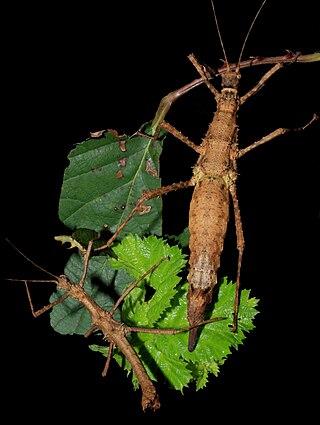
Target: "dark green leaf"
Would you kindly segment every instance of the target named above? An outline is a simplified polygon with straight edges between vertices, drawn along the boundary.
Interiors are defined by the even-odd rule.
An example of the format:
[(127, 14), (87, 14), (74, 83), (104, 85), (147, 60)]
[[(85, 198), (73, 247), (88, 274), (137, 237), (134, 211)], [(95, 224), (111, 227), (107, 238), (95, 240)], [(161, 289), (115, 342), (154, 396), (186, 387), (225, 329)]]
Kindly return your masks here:
[[(90, 258), (88, 270), (85, 281), (85, 289), (87, 294), (91, 297), (103, 308), (108, 311), (114, 306), (114, 295), (120, 295), (130, 279), (125, 271), (115, 272), (108, 262), (107, 257), (100, 256)], [(89, 330), (92, 325), (89, 313), (81, 303), (69, 297), (61, 303), (55, 306), (50, 314), (51, 322), (51, 326), (58, 332), (62, 334), (83, 334)], [(73, 254), (70, 258), (65, 268), (65, 273), (71, 282), (76, 284), (81, 280), (83, 272), (83, 259), (77, 254)], [(58, 289), (50, 298), (50, 302), (54, 302), (65, 293)], [(118, 310), (115, 315), (116, 320), (120, 320), (120, 314)]]
[[(59, 206), (59, 217), (66, 226), (73, 230), (79, 228), (87, 228), (98, 232), (103, 230), (107, 227), (112, 233), (121, 225), (138, 201), (144, 191), (158, 188), (161, 184), (159, 176), (159, 158), (162, 148), (163, 132), (160, 139), (155, 140), (147, 136), (143, 136), (137, 133), (131, 136), (119, 135), (114, 131), (109, 130), (96, 137), (90, 138), (76, 146), (68, 156), (70, 163), (65, 170)], [(160, 197), (146, 202), (145, 206), (131, 219), (126, 227), (125, 231), (140, 234), (161, 234), (162, 228), (162, 221), (161, 217), (162, 201)], [(150, 126), (146, 125), (141, 131), (145, 134), (150, 132)]]

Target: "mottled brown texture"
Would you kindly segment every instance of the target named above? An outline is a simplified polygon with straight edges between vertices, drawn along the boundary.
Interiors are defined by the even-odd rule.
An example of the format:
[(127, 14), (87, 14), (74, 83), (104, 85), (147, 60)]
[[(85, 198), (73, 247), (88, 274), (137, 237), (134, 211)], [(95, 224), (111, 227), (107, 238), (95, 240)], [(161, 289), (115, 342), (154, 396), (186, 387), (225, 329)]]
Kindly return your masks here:
[(118, 347), (130, 363), (135, 374), (141, 386), (142, 394), (142, 398), (141, 402), (143, 410), (150, 409), (155, 410), (159, 408), (160, 404), (157, 392), (155, 387), (148, 375), (144, 367), (133, 348), (125, 336), (128, 331), (122, 323), (116, 321), (112, 318), (110, 313), (102, 309), (85, 291), (81, 285), (72, 285), (65, 275), (63, 275), (58, 278), (57, 284), (58, 288), (67, 291), (68, 295), (77, 300), (90, 312), (92, 326), (101, 330), (106, 340)]
[[(230, 186), (235, 184), (236, 176), (236, 164), (235, 160), (237, 149), (237, 137), (236, 114), (239, 107), (239, 99), (236, 88), (223, 88), (221, 94), (217, 94), (217, 110), (201, 145), (201, 153), (193, 172), (192, 180), (195, 186), (189, 210), (190, 252), (190, 271), (188, 277), (189, 285), (187, 297), (188, 301), (188, 320), (191, 326), (201, 322), (205, 319), (207, 307), (211, 304), (213, 291), (217, 283), (217, 273), (220, 266), (220, 259), (222, 252), (229, 218), (230, 194)], [(190, 330), (188, 347), (190, 351), (194, 350), (197, 341), (198, 327)], [(238, 78), (235, 72), (229, 72), (223, 85), (230, 84), (236, 86)]]
[[(208, 305), (211, 304), (213, 291), (217, 283), (217, 275), (229, 218), (229, 196), (231, 196), (234, 212), (237, 240), (238, 258), (233, 332), (237, 332), (237, 320), (239, 307), (240, 287), (240, 273), (243, 253), (245, 244), (239, 206), (236, 191), (236, 181), (237, 177), (236, 160), (253, 149), (289, 131), (298, 131), (305, 130), (311, 123), (319, 118), (316, 114), (306, 125), (293, 129), (279, 128), (246, 148), (239, 151), (237, 140), (237, 111), (242, 104), (259, 90), (272, 75), (282, 68), (283, 63), (277, 63), (274, 67), (264, 74), (258, 83), (253, 88), (239, 99), (237, 88), (240, 78), (239, 71), (227, 71), (222, 77), (222, 87), (221, 94), (210, 84), (203, 69), (192, 54), (190, 59), (206, 84), (216, 98), (217, 108), (212, 122), (202, 143), (196, 150), (200, 155), (197, 163), (194, 168), (191, 183), (195, 186), (189, 212), (190, 250), (190, 271), (188, 277), (189, 285), (187, 297), (188, 301), (188, 319), (191, 327), (204, 320)], [(193, 351), (197, 343), (198, 327), (190, 330), (188, 346), (189, 350)]]

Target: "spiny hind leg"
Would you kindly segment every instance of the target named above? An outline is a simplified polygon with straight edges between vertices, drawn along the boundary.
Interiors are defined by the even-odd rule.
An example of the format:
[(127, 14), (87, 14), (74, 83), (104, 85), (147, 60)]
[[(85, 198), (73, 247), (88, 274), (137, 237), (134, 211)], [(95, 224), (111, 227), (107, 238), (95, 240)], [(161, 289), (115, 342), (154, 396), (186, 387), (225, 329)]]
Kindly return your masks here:
[(236, 283), (236, 290), (234, 304), (234, 315), (233, 332), (237, 332), (238, 318), (239, 307), (240, 301), (240, 275), (243, 255), (245, 243), (244, 237), (241, 217), (239, 205), (237, 196), (236, 192), (236, 188), (235, 184), (232, 184), (229, 189), (232, 199), (234, 211), (235, 222), (237, 242), (238, 256), (237, 272)]

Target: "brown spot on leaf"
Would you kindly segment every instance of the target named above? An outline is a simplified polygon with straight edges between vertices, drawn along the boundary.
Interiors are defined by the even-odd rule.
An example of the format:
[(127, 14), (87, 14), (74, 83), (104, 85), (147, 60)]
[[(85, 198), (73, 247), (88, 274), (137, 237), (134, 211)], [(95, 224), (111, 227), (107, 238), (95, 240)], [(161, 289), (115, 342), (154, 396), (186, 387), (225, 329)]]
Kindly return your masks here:
[(126, 165), (127, 158), (123, 158), (119, 160), (119, 166), (121, 167), (125, 167)]
[(117, 131), (112, 129), (108, 129), (108, 132), (112, 133), (114, 136), (119, 137), (118, 132)]
[(146, 171), (147, 173), (153, 175), (151, 176), (156, 177), (158, 176), (158, 172), (157, 171), (153, 165), (150, 160), (147, 159), (146, 162)]
[(126, 148), (125, 143), (126, 145), (126, 140), (120, 140), (119, 143), (120, 149), (122, 152), (126, 152)]
[(105, 131), (106, 130), (99, 130), (101, 131), (91, 132), (90, 131), (90, 136), (93, 138), (98, 138), (102, 136)]
[(123, 174), (121, 170), (118, 170), (117, 174), (116, 172), (116, 177), (117, 179), (121, 179), (123, 176)]

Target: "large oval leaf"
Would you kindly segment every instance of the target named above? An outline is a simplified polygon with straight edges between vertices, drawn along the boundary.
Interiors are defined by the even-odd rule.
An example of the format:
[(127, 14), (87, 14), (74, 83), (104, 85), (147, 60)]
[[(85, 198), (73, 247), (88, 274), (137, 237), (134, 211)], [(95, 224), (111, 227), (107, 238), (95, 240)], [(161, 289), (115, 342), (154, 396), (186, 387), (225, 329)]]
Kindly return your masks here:
[[(101, 132), (79, 144), (70, 153), (68, 157), (70, 164), (65, 170), (59, 205), (59, 216), (63, 223), (71, 229), (84, 228), (100, 231), (107, 228), (114, 233), (127, 217), (141, 196), (142, 192), (161, 187), (161, 181), (159, 175), (159, 159), (165, 134), (161, 133), (157, 141), (145, 134), (150, 134), (150, 126), (146, 125), (132, 136), (120, 135), (111, 130)], [(126, 233), (161, 235), (162, 227), (162, 202), (161, 197), (147, 201), (145, 206), (131, 219), (125, 229)]]

